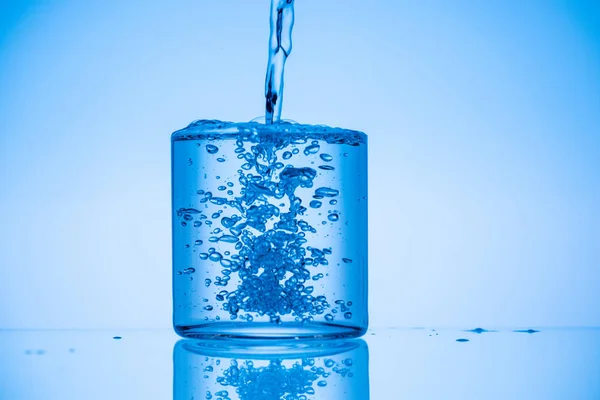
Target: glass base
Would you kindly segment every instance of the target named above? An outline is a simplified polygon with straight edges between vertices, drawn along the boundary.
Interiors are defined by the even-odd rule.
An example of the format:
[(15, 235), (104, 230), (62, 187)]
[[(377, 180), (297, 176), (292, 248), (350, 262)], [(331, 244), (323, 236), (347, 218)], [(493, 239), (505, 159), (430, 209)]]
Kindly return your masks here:
[(319, 323), (314, 322), (308, 325), (294, 322), (283, 323), (276, 325), (268, 322), (250, 323), (220, 322), (210, 322), (212, 323), (186, 326), (174, 325), (175, 333), (185, 338), (208, 339), (221, 339), (225, 338), (275, 340), (326, 339), (354, 338), (359, 337), (365, 334), (367, 329), (363, 328), (342, 325)]

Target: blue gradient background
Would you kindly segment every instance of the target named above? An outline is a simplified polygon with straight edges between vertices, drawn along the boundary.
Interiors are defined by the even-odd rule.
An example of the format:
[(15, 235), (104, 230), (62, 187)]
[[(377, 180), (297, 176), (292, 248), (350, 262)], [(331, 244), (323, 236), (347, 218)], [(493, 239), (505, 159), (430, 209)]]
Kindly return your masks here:
[[(283, 117), (306, 123), (319, 123), (363, 130), (370, 136), (370, 307), (372, 327), (407, 326), (510, 327), (600, 325), (600, 5), (595, 1), (540, 0), (520, 1), (337, 1), (297, 0), (293, 51), (287, 65)], [(170, 182), (169, 133), (198, 118), (247, 121), (264, 113), (262, 96), (267, 55), (268, 1), (52, 1), (0, 0), (0, 328), (169, 328), (171, 316)]]

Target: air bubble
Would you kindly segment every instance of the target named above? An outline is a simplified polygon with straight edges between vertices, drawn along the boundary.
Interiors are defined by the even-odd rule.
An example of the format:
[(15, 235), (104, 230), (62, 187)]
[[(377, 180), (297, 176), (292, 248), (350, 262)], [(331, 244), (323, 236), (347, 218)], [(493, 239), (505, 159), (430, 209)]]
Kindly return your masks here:
[(338, 196), (339, 192), (338, 190), (327, 187), (321, 187), (315, 190), (315, 195), (318, 196), (329, 197), (333, 197)]
[(207, 152), (210, 154), (216, 154), (218, 151), (219, 150), (217, 146), (211, 144), (207, 144), (206, 147)]
[(312, 154), (316, 154), (320, 149), (320, 145), (318, 144), (311, 144), (305, 148), (303, 153), (307, 156)]
[(317, 200), (312, 200), (314, 201), (311, 201), (309, 205), (310, 205), (311, 208), (320, 208), (322, 204), (322, 202)]
[(218, 262), (222, 259), (222, 255), (218, 252), (213, 252), (215, 253), (210, 254), (209, 258), (211, 261)]

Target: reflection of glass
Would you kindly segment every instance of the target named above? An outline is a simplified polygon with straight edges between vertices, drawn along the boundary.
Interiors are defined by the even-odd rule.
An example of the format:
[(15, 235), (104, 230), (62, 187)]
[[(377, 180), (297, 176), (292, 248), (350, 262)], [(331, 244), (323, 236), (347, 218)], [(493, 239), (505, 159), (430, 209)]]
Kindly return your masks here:
[(174, 400), (204, 399), (211, 400), (325, 400), (332, 399), (369, 400), (368, 351), (367, 343), (362, 340), (307, 342), (302, 343), (262, 342), (246, 342), (219, 340), (194, 341), (190, 340), (180, 340), (174, 347)]

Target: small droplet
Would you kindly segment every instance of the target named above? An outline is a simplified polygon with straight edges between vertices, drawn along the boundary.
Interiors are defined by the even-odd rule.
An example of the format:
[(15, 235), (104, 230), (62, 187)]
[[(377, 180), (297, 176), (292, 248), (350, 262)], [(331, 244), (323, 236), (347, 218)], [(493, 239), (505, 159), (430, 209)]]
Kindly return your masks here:
[(466, 331), (469, 332), (480, 334), (488, 332), (491, 332), (487, 330), (482, 328), (476, 328), (474, 329)]
[(540, 331), (532, 329), (528, 329), (526, 330), (515, 330), (512, 332), (522, 333), (526, 333), (531, 334), (540, 332)]

